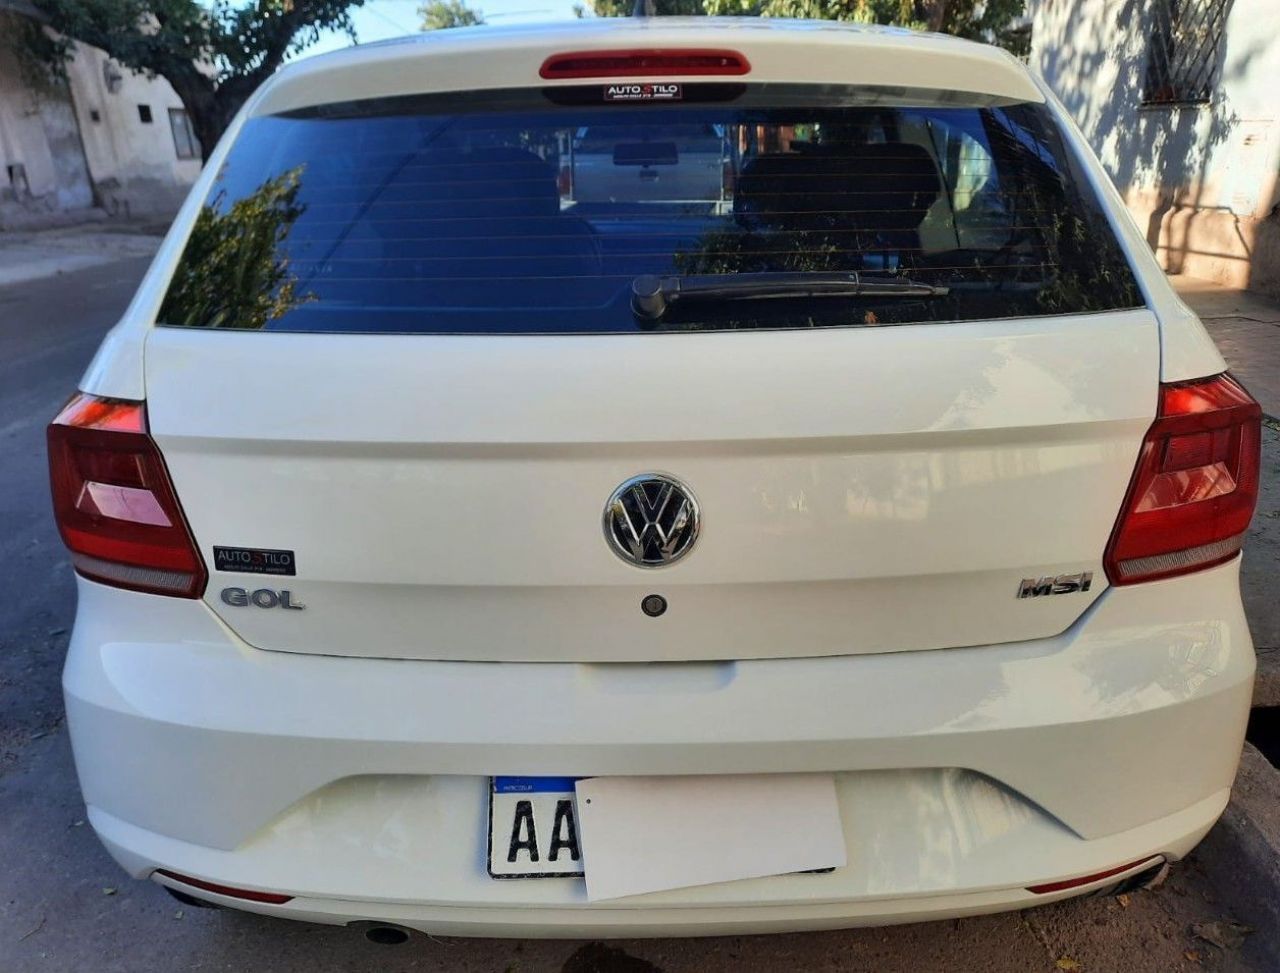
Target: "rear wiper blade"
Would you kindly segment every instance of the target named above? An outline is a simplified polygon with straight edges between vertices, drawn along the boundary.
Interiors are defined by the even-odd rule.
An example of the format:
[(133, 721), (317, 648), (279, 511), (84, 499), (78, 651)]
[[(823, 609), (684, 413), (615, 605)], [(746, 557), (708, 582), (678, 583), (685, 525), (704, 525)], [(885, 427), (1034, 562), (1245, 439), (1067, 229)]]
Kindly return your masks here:
[(665, 276), (641, 275), (632, 282), (632, 308), (637, 317), (655, 321), (663, 316), (670, 305), (683, 301), (726, 301), (807, 297), (820, 298), (869, 296), (878, 297), (939, 297), (949, 294), (949, 288), (901, 277), (864, 276), (856, 272), (764, 272), (714, 275)]

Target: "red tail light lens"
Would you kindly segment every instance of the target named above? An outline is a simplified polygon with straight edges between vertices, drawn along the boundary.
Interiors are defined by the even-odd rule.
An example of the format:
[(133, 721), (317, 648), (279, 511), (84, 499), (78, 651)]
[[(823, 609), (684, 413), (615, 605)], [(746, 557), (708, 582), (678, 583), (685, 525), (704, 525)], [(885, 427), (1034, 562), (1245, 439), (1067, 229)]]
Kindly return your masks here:
[(1234, 378), (1225, 373), (1208, 379), (1162, 386), (1159, 416), (1145, 437), (1126, 500), (1108, 546), (1104, 563), (1112, 585), (1125, 585), (1188, 573), (1228, 561), (1239, 552), (1256, 503), (1259, 483), (1261, 407)]
[(73, 564), (81, 575), (104, 583), (133, 590), (191, 598), (201, 597), (207, 580), (205, 568), (182, 513), (158, 448), (148, 434), (144, 403), (107, 399), (79, 394), (68, 403), (48, 427), (48, 444), (54, 512), (63, 540), (72, 553)]
[(748, 74), (751, 66), (745, 56), (736, 51), (717, 49), (633, 49), (571, 52), (553, 55), (544, 61), (539, 72), (541, 77), (548, 80), (565, 79), (628, 77), (636, 78), (674, 76), (708, 76), (719, 75), (738, 76)]

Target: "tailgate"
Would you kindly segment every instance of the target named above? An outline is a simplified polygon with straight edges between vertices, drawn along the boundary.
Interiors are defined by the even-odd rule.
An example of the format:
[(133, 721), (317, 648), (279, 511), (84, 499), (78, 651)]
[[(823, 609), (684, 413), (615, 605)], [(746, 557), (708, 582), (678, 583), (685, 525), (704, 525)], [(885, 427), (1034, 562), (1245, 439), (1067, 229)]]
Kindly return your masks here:
[[(941, 648), (1048, 637), (1067, 628), (1106, 587), (1100, 560), (1156, 403), (1157, 325), (1150, 311), (881, 328), (723, 334), (480, 336), (281, 334), (156, 328), (147, 342), (148, 406), (152, 427), (211, 575), (205, 601), (247, 642), (259, 648), (312, 653), (421, 659), (607, 662), (774, 658)], [(688, 486), (701, 508), (702, 529), (687, 557), (664, 568), (640, 569), (614, 554), (600, 526), (606, 500), (625, 479), (651, 470), (670, 474)], [(214, 545), (293, 551), (296, 576), (214, 571)], [(1094, 575), (1088, 592), (1019, 599), (1021, 580), (1084, 572)], [(301, 611), (224, 603), (223, 588), (288, 590)], [(656, 619), (641, 612), (642, 598), (662, 594), (670, 608)]]

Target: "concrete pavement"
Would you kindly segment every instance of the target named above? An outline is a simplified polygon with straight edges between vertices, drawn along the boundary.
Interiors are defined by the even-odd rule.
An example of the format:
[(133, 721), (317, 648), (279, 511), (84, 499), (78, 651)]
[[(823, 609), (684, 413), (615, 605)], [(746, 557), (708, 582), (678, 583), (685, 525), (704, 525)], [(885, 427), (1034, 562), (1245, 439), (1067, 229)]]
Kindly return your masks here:
[[(128, 300), (147, 260), (134, 257), (0, 289), (0, 523), (0, 898), (0, 973), (165, 970), (456, 970), (585, 973), (636, 973), (733, 970), (932, 971), (1056, 971), (1275, 970), (1280, 952), (1280, 933), (1246, 873), (1226, 867), (1242, 844), (1235, 833), (1222, 828), (1158, 890), (1118, 899), (1079, 900), (1032, 911), (949, 922), (811, 935), (594, 943), (436, 939), (418, 936), (402, 947), (375, 947), (353, 931), (182, 907), (153, 884), (132, 882), (108, 859), (85, 822), (62, 719), (58, 677), (73, 610), (73, 579), (49, 516), (42, 427), (73, 387), (100, 337)], [(1227, 949), (1210, 944), (1230, 919), (1260, 929)], [(1275, 469), (1276, 442), (1270, 443), (1271, 470)]]
[(151, 227), (115, 223), (72, 226), (37, 231), (0, 233), (0, 287), (72, 272), (90, 267), (103, 265), (132, 256), (151, 256), (158, 247), (161, 239)]

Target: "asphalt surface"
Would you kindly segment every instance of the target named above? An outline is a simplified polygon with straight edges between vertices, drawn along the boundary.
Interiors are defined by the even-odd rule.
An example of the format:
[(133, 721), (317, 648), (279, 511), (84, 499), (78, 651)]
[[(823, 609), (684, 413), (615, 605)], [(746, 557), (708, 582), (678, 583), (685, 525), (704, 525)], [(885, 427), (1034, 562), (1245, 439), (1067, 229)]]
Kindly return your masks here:
[(1233, 946), (1227, 919), (1255, 925), (1219, 876), (1216, 833), (1157, 890), (1118, 899), (1086, 899), (1030, 911), (956, 921), (822, 934), (600, 943), (442, 939), (418, 935), (400, 947), (375, 946), (355, 931), (182, 906), (152, 883), (131, 881), (112, 863), (86, 824), (63, 721), (58, 678), (74, 611), (74, 581), (49, 514), (43, 427), (72, 390), (102, 335), (126, 304), (147, 261), (133, 258), (0, 288), (0, 973), (31, 971), (324, 970), (467, 970), (503, 973), (638, 973), (729, 970), (924, 971), (1138, 971), (1270, 969), (1276, 930), (1259, 930)]

